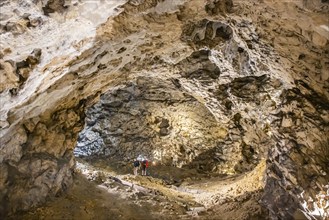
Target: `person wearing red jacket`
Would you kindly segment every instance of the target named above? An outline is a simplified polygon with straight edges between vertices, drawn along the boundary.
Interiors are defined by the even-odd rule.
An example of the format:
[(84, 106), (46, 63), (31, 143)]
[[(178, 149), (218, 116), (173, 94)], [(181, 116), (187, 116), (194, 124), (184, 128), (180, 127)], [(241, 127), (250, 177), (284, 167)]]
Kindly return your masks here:
[(142, 175), (147, 175), (147, 168), (149, 167), (149, 163), (147, 159), (144, 159), (142, 162), (141, 166), (142, 170)]

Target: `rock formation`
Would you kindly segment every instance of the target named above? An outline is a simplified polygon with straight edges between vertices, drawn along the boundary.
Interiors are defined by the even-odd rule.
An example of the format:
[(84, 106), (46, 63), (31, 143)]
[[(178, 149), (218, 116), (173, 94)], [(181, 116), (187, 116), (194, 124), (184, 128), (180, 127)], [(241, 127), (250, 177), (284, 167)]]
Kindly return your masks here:
[(1, 0), (0, 29), (1, 38), (0, 65), (1, 78), (0, 87), (1, 110), (0, 127), (0, 216), (40, 205), (49, 197), (59, 195), (71, 186), (74, 163), (74, 153), (79, 156), (104, 156), (130, 159), (140, 152), (153, 159), (179, 167), (183, 166), (202, 171), (228, 174), (241, 173), (253, 170), (262, 159), (266, 159), (265, 185), (261, 202), (269, 211), (271, 219), (292, 219), (300, 212), (311, 219), (324, 212), (322, 205), (329, 200), (324, 194), (329, 188), (329, 40), (328, 1), (322, 0), (271, 1), (213, 0), (175, 1), (165, 0), (79, 1), (49, 0), (39, 1)]

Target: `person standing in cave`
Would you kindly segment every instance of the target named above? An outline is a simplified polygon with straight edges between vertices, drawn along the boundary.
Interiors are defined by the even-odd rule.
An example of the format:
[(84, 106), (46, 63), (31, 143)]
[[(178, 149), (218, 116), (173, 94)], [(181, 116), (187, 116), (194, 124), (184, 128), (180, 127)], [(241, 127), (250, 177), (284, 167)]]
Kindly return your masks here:
[(147, 172), (148, 164), (148, 160), (146, 159), (145, 158), (142, 162), (141, 166), (142, 170), (142, 175), (144, 175), (145, 176)]
[(138, 170), (140, 166), (140, 162), (136, 159), (133, 163), (134, 168), (133, 171), (135, 176), (139, 175), (138, 174)]

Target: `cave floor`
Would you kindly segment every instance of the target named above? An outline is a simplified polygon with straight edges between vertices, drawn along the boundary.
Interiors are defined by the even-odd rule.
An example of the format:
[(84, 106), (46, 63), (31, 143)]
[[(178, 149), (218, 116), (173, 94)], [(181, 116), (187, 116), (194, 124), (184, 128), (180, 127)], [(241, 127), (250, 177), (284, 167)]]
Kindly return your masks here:
[(200, 173), (194, 170), (183, 169), (159, 165), (151, 166), (148, 172), (148, 176), (132, 176), (132, 165), (117, 161), (110, 161), (106, 159), (86, 160), (77, 158), (73, 185), (66, 194), (48, 201), (42, 206), (23, 213), (19, 213), (9, 219), (118, 219), (242, 219), (267, 219), (268, 215), (258, 203), (263, 186), (262, 178), (265, 167), (265, 161), (261, 162), (253, 171), (244, 174), (231, 176)]

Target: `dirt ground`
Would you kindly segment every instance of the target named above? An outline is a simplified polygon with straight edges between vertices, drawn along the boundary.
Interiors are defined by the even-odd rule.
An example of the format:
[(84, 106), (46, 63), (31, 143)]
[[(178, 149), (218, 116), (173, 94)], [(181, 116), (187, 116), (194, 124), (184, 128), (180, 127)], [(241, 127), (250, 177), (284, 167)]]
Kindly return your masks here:
[(77, 159), (75, 176), (73, 186), (66, 195), (50, 200), (43, 206), (23, 213), (19, 213), (8, 219), (79, 219), (83, 220), (96, 219), (218, 219), (228, 220), (235, 219), (267, 219), (267, 214), (258, 203), (263, 186), (262, 178), (265, 167), (265, 161), (261, 162), (252, 172), (236, 176), (227, 176), (212, 174), (203, 174), (196, 171), (158, 165), (151, 166), (148, 172), (148, 176), (133, 176), (132, 165), (118, 161), (110, 161), (106, 159), (89, 160)]

